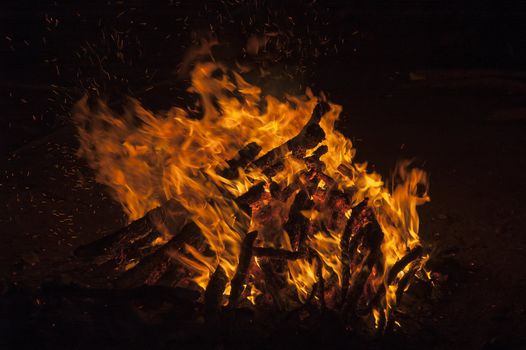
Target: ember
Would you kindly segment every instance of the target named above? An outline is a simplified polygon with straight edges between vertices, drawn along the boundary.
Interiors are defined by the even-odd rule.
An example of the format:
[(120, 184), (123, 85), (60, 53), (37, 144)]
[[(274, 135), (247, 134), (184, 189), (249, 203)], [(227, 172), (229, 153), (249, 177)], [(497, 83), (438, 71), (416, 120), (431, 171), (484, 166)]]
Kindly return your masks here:
[(196, 64), (191, 75), (192, 85), (188, 92), (199, 97), (194, 105), (174, 107), (164, 113), (154, 114), (132, 99), (122, 114), (117, 114), (101, 101), (90, 105), (86, 96), (77, 104), (75, 114), (81, 146), (80, 152), (96, 172), (98, 181), (109, 186), (129, 217), (130, 226), (77, 250), (77, 255), (93, 258), (100, 268), (119, 272), (115, 284), (121, 287), (133, 287), (145, 284), (166, 284), (200, 291), (206, 314), (211, 320), (224, 308), (253, 307), (259, 308), (270, 307), (285, 311), (296, 310), (308, 304), (340, 313), (348, 323), (365, 322), (384, 330), (394, 325), (393, 311), (414, 276), (425, 278), (423, 267), (427, 259), (418, 239), (419, 221), (416, 207), (428, 201), (426, 174), (405, 162), (398, 165), (390, 192), (378, 174), (367, 172), (367, 165), (352, 162), (355, 152), (350, 141), (334, 128), (342, 107), (315, 96), (308, 89), (304, 96), (288, 96), (283, 100), (263, 94), (260, 88), (249, 83), (239, 74), (218, 63), (202, 62)]

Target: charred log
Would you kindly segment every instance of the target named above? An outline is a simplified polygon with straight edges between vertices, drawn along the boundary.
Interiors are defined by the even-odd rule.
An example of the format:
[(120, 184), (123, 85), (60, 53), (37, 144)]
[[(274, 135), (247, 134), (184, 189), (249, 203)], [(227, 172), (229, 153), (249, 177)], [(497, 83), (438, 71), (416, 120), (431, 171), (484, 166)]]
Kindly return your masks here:
[[(149, 234), (153, 230), (153, 226), (151, 222), (148, 213), (147, 215), (135, 221), (123, 228), (94, 242), (81, 246), (75, 250), (75, 254), (77, 257), (88, 258), (110, 254), (117, 249), (115, 246), (120, 245), (124, 246), (135, 239), (142, 238)], [(159, 208), (153, 209), (158, 210)]]
[[(348, 251), (356, 255), (355, 251), (360, 247), (360, 250), (367, 249), (368, 253), (363, 258), (356, 271), (351, 274), (352, 279), (350, 285), (348, 282), (345, 298), (344, 313), (352, 316), (357, 313), (358, 303), (364, 291), (365, 285), (370, 275), (373, 270), (373, 266), (379, 262), (380, 253), (380, 245), (383, 239), (383, 233), (371, 210), (367, 208), (358, 213), (356, 220), (367, 220), (364, 226), (359, 226), (358, 231), (351, 239)], [(348, 287), (349, 285), (353, 287), (349, 291)], [(377, 264), (377, 269), (381, 268)]]
[(143, 284), (155, 284), (169, 268), (174, 263), (174, 259), (168, 254), (172, 251), (181, 251), (185, 244), (203, 242), (204, 238), (200, 230), (196, 224), (192, 222), (184, 227), (181, 231), (155, 252), (145, 257), (134, 267), (127, 271), (118, 279), (117, 284), (120, 287), (127, 288), (139, 286)]
[(396, 297), (397, 303), (398, 305), (401, 301), (405, 290), (409, 285), (415, 274), (415, 270), (414, 265), (413, 266), (400, 280), (397, 286)]
[(406, 266), (413, 261), (421, 256), (423, 250), (421, 246), (417, 246), (409, 251), (405, 256), (395, 263), (389, 272), (387, 280), (388, 284), (392, 283), (400, 272), (405, 269)]
[(280, 201), (284, 202), (288, 200), (288, 198), (294, 194), (300, 187), (300, 182), (298, 181), (294, 181), (289, 185), (282, 189), (277, 183), (273, 182), (271, 184), (270, 188), (270, 192), (273, 198)]
[(320, 161), (320, 157), (327, 153), (328, 151), (328, 146), (324, 145), (323, 145), (319, 147), (318, 147), (311, 156), (307, 157), (304, 158), (305, 161), (308, 167), (312, 169), (314, 168), (319, 170), (323, 170), (324, 164), (324, 163)]
[(317, 281), (314, 288), (316, 288), (316, 292), (317, 292), (320, 300), (320, 304), (322, 309), (325, 309), (325, 282), (323, 276), (323, 262), (321, 258), (317, 252), (313, 250), (310, 250), (309, 254), (315, 259), (317, 264), (316, 267), (316, 273)]
[(159, 236), (159, 229), (164, 229), (174, 235), (183, 227), (187, 220), (187, 212), (177, 201), (172, 199), (161, 206), (151, 210), (146, 215), (123, 228), (113, 233), (87, 245), (81, 246), (75, 250), (75, 255), (82, 258), (92, 259), (96, 258), (99, 262), (103, 262), (120, 257), (122, 258), (122, 254), (128, 255), (132, 255), (142, 248), (150, 246), (153, 241)]
[(325, 136), (324, 132), (318, 124), (322, 117), (329, 109), (328, 103), (320, 102), (315, 108), (310, 119), (300, 133), (285, 143), (271, 150), (264, 155), (253, 162), (253, 166), (264, 170), (273, 166), (280, 161), (287, 152), (291, 151), (296, 158), (303, 158), (307, 149), (313, 148), (323, 140)]
[[(387, 279), (387, 284), (389, 285), (393, 284), (398, 274), (402, 271), (411, 263), (420, 257), (423, 251), (422, 246), (418, 246), (414, 248), (397, 262), (393, 266), (389, 272)], [(381, 299), (385, 294), (385, 286), (386, 285), (382, 284), (375, 295), (371, 300), (367, 308), (361, 311), (362, 313), (366, 313), (370, 311), (371, 308), (379, 304)], [(411, 276), (406, 278), (412, 278), (413, 272), (410, 271), (405, 275), (399, 283), (398, 289), (402, 283), (403, 278), (408, 275)], [(409, 280), (403, 283), (408, 284)]]
[(291, 242), (293, 249), (298, 250), (301, 245), (300, 242), (304, 241), (309, 225), (309, 220), (301, 212), (305, 210), (311, 209), (314, 203), (310, 199), (306, 191), (301, 191), (297, 193), (289, 212), (289, 216), (287, 221), (283, 227), (287, 233)]
[(253, 255), (257, 257), (264, 257), (270, 259), (294, 260), (300, 259), (306, 257), (306, 252), (292, 251), (281, 249), (262, 247), (253, 247)]
[(232, 160), (227, 161), (228, 167), (224, 169), (218, 171), (218, 174), (228, 179), (236, 179), (239, 175), (239, 168), (244, 168), (258, 155), (262, 148), (256, 143), (252, 142), (247, 145), (240, 150), (239, 150), (237, 155)]
[(206, 289), (204, 296), (204, 306), (205, 314), (208, 320), (214, 320), (220, 312), (224, 293), (226, 286), (228, 282), (228, 279), (224, 270), (219, 264), (215, 271), (212, 275)]
[(253, 253), (253, 245), (255, 240), (257, 236), (257, 232), (249, 232), (245, 237), (242, 243), (241, 248), (241, 252), (239, 258), (239, 263), (237, 267), (236, 272), (231, 282), (231, 290), (229, 300), (229, 307), (236, 307), (242, 292), (243, 284), (246, 279), (248, 269), (250, 265)]
[(252, 211), (251, 205), (258, 201), (261, 197), (265, 190), (265, 182), (259, 182), (259, 183), (250, 188), (247, 192), (237, 198), (236, 202), (243, 211), (250, 215)]
[(358, 302), (363, 293), (365, 284), (371, 272), (372, 267), (376, 261), (378, 256), (377, 252), (372, 252), (365, 256), (358, 271), (355, 272), (352, 277), (352, 287), (347, 293), (345, 302), (343, 310), (343, 314), (351, 318), (355, 316), (357, 310)]
[(351, 216), (347, 222), (344, 232), (341, 238), (340, 245), (341, 250), (342, 272), (342, 305), (346, 299), (348, 289), (349, 285), (350, 275), (351, 249), (350, 250), (351, 241), (350, 243), (351, 236), (355, 239), (359, 237), (356, 237), (361, 231), (356, 232), (358, 218), (366, 207), (366, 203), (367, 202), (363, 201), (355, 207), (352, 211)]
[[(283, 286), (283, 281), (280, 280), (280, 276), (275, 273), (274, 268), (275, 264), (272, 264), (272, 260), (265, 261), (261, 261), (260, 265), (265, 277), (265, 288), (270, 294), (272, 298), (272, 301), (276, 310), (280, 311), (285, 309), (285, 303), (280, 292)], [(271, 259), (274, 257), (269, 257), (267, 258)]]

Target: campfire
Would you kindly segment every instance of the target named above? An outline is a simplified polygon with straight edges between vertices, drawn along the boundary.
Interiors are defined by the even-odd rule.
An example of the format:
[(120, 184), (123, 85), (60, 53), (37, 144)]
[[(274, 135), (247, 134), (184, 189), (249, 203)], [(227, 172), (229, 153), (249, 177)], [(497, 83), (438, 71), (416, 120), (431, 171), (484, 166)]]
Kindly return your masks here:
[(99, 269), (117, 275), (114, 285), (121, 288), (161, 284), (199, 292), (206, 319), (215, 320), (223, 311), (241, 308), (287, 312), (302, 310), (307, 306), (339, 314), (347, 325), (368, 324), (382, 331), (397, 325), (394, 311), (413, 278), (425, 278), (424, 266), (428, 257), (420, 244), (417, 206), (429, 201), (426, 174), (405, 161), (398, 165), (388, 188), (379, 175), (367, 170), (367, 165), (353, 162), (355, 151), (350, 140), (334, 128), (342, 108), (307, 90), (303, 96), (287, 96), (281, 99), (263, 93), (261, 89), (246, 81), (243, 75), (215, 62), (199, 62), (193, 68), (188, 95), (197, 97), (194, 103), (181, 103), (167, 111), (154, 113), (131, 99), (122, 112), (116, 112), (105, 103), (84, 98), (78, 102), (74, 113), (80, 140), (80, 153), (94, 170), (98, 182), (107, 185), (129, 218), (128, 226), (77, 250), (77, 255), (91, 260)]

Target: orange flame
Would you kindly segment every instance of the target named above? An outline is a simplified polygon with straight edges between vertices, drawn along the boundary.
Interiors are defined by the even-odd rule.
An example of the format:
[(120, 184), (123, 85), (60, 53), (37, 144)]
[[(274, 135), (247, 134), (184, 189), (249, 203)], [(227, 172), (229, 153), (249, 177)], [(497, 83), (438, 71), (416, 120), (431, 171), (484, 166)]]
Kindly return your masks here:
[[(205, 254), (187, 245), (188, 256), (178, 258), (196, 273), (195, 282), (204, 289), (216, 265), (220, 264), (231, 280), (238, 264), (241, 241), (249, 230), (258, 229), (262, 245), (293, 249), (282, 226), (288, 216), (292, 200), (282, 202), (267, 200), (273, 212), (272, 220), (263, 222), (256, 217), (250, 217), (238, 207), (234, 199), (245, 193), (255, 184), (262, 181), (268, 184), (272, 181), (283, 187), (294, 182), (308, 168), (304, 162), (293, 157), (287, 149), (283, 147), (284, 167), (271, 179), (255, 167), (240, 168), (240, 176), (232, 180), (221, 176), (219, 170), (228, 166), (226, 161), (235, 157), (238, 151), (248, 144), (255, 142), (261, 147), (260, 155), (283, 144), (299, 133), (308, 121), (318, 101), (309, 90), (302, 96), (287, 96), (283, 102), (272, 96), (263, 96), (259, 88), (248, 83), (238, 74), (217, 63), (198, 63), (191, 74), (191, 93), (198, 94), (203, 117), (199, 119), (191, 118), (189, 110), (176, 106), (164, 113), (156, 114), (146, 109), (136, 100), (131, 100), (123, 114), (118, 115), (102, 102), (90, 107), (86, 96), (78, 102), (74, 113), (78, 128), (80, 143), (80, 153), (96, 171), (97, 181), (109, 186), (131, 221), (142, 217), (145, 213), (170, 199), (174, 199), (186, 209), (189, 218), (199, 226), (213, 254)], [(385, 235), (381, 248), (383, 255), (383, 273), (378, 273), (372, 282), (374, 289), (384, 284), (386, 288), (385, 313), (397, 302), (392, 288), (386, 283), (387, 273), (396, 262), (419, 243), (419, 220), (416, 207), (430, 199), (426, 194), (417, 194), (417, 186), (422, 185), (427, 188), (427, 176), (419, 169), (408, 170), (408, 163), (401, 163), (398, 168), (400, 183), (390, 193), (377, 173), (367, 173), (367, 165), (352, 163), (355, 152), (351, 142), (333, 127), (343, 108), (335, 104), (330, 104), (330, 110), (322, 116), (320, 124), (327, 138), (320, 144), (328, 147), (328, 152), (319, 158), (325, 165), (324, 173), (334, 180), (338, 189), (352, 194), (352, 207), (367, 198)], [(339, 220), (326, 232), (312, 232), (306, 243), (322, 258), (324, 278), (335, 274), (338, 285), (342, 284), (340, 240), (345, 226), (345, 220)], [(295, 287), (301, 300), (305, 300), (316, 280), (316, 263), (297, 260), (289, 262), (289, 283)], [(319, 200), (315, 208), (302, 214), (314, 222), (324, 223), (335, 209)], [(349, 207), (342, 216), (347, 219), (352, 211)], [(322, 181), (319, 186), (322, 193), (328, 185)], [(375, 319), (380, 312), (374, 309)], [(409, 266), (399, 273), (408, 272)]]

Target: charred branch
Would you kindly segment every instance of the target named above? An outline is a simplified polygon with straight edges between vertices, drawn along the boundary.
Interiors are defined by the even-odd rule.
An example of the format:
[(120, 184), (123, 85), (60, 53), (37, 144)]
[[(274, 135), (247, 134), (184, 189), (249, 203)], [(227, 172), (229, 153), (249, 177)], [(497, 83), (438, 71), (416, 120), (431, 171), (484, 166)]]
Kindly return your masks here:
[(257, 143), (253, 142), (248, 144), (240, 150), (239, 150), (237, 155), (232, 160), (227, 161), (228, 167), (224, 169), (218, 171), (218, 174), (228, 179), (236, 179), (239, 175), (239, 168), (244, 168), (258, 155), (262, 148)]
[(378, 257), (378, 252), (371, 252), (365, 256), (358, 271), (355, 272), (352, 277), (351, 289), (347, 293), (346, 299), (343, 310), (344, 314), (352, 318), (356, 314), (358, 302), (363, 293), (365, 284), (368, 278), (371, 273), (372, 267), (375, 263)]
[(405, 290), (409, 285), (411, 281), (414, 276), (415, 270), (414, 265), (400, 280), (397, 286), (396, 297), (397, 303), (398, 305), (401, 301)]
[(350, 241), (352, 235), (353, 237), (353, 227), (355, 228), (357, 225), (358, 216), (360, 215), (366, 206), (366, 202), (364, 201), (354, 207), (352, 211), (351, 216), (347, 222), (344, 232), (341, 238), (340, 245), (341, 251), (342, 273), (342, 305), (346, 298), (347, 293), (349, 285), (350, 273), (351, 252), (350, 247), (351, 242)]
[(123, 228), (111, 234), (89, 244), (80, 247), (75, 250), (75, 255), (79, 257), (92, 259), (97, 258), (99, 263), (120, 257), (122, 261), (123, 255), (132, 255), (137, 253), (141, 249), (150, 246), (153, 241), (159, 236), (159, 229), (164, 229), (174, 236), (183, 226), (187, 219), (187, 212), (176, 200), (172, 199), (161, 206), (151, 210), (146, 215)]
[(305, 239), (301, 237), (306, 235), (309, 224), (309, 219), (306, 218), (301, 212), (305, 210), (311, 209), (314, 203), (310, 199), (306, 191), (301, 191), (297, 193), (289, 212), (288, 220), (283, 226), (288, 235), (293, 248), (296, 250), (298, 250), (300, 246), (300, 242)]
[(314, 287), (312, 288), (316, 288), (319, 297), (320, 303), (322, 309), (325, 309), (325, 282), (323, 276), (323, 262), (321, 258), (317, 252), (313, 250), (310, 250), (309, 253), (316, 261), (317, 265), (316, 266), (316, 273), (317, 281)]
[(212, 320), (216, 318), (221, 308), (223, 296), (227, 283), (228, 283), (228, 279), (224, 270), (219, 264), (215, 271), (212, 275), (206, 289), (204, 296), (204, 306), (205, 314), (208, 320)]
[(204, 237), (196, 224), (192, 222), (184, 227), (180, 232), (164, 245), (152, 254), (145, 257), (134, 267), (124, 273), (117, 282), (117, 286), (126, 288), (135, 287), (144, 284), (155, 284), (169, 268), (173, 264), (174, 260), (169, 253), (173, 251), (179, 251), (183, 249), (184, 245), (204, 241)]
[(264, 170), (272, 167), (282, 159), (285, 154), (289, 151), (297, 158), (301, 158), (305, 156), (306, 150), (313, 148), (323, 140), (325, 136), (324, 132), (318, 124), (322, 117), (329, 109), (328, 103), (320, 102), (315, 108), (309, 120), (300, 133), (285, 143), (271, 150), (264, 155), (253, 162), (253, 166)]
[(352, 315), (356, 313), (359, 300), (364, 292), (364, 288), (367, 281), (373, 270), (373, 266), (377, 264), (377, 269), (380, 269), (377, 263), (380, 256), (380, 245), (383, 239), (383, 233), (371, 209), (367, 207), (361, 207), (356, 211), (356, 215), (350, 223), (351, 229), (354, 233), (349, 243), (348, 250), (348, 254), (345, 259), (348, 259), (350, 267), (351, 261), (351, 254), (358, 256), (357, 249), (364, 250), (368, 251), (355, 271), (350, 276), (350, 268), (345, 269), (343, 278), (346, 284), (342, 286), (342, 300), (344, 300), (344, 313)]
[(327, 153), (328, 151), (328, 146), (324, 145), (318, 147), (311, 156), (307, 157), (304, 158), (304, 159), (306, 163), (309, 168), (313, 168), (321, 170), (323, 170), (323, 164), (320, 160), (320, 157)]
[(229, 307), (236, 307), (242, 292), (243, 285), (246, 279), (248, 269), (250, 265), (253, 252), (253, 245), (255, 240), (257, 236), (257, 232), (249, 232), (245, 237), (242, 243), (241, 248), (241, 252), (239, 258), (239, 263), (237, 267), (236, 272), (231, 282), (231, 290), (229, 298)]
[(409, 253), (407, 254), (394, 264), (389, 272), (387, 280), (387, 284), (392, 284), (399, 273), (410, 263), (421, 256), (423, 250), (421, 246), (417, 246), (409, 251)]
[[(406, 268), (410, 263), (414, 261), (420, 257), (423, 251), (422, 246), (417, 246), (393, 265), (387, 277), (387, 284), (389, 285), (393, 284), (398, 274)], [(364, 309), (362, 312), (364, 313), (369, 312), (372, 307), (379, 304), (381, 299), (385, 293), (385, 286), (386, 285), (382, 284), (369, 304), (368, 308)], [(402, 281), (407, 275), (412, 276), (413, 272), (409, 271), (401, 280), (400, 279), (398, 289), (401, 286), (402, 282), (407, 285), (410, 281), (408, 280), (404, 282)], [(412, 277), (406, 277), (409, 279)], [(405, 289), (405, 285), (402, 289)]]
[[(127, 244), (135, 239), (141, 238), (149, 234), (153, 230), (153, 226), (151, 222), (148, 213), (147, 215), (133, 222), (127, 226), (115, 232), (89, 244), (81, 246), (75, 250), (75, 256), (83, 258), (91, 258), (106, 255), (112, 255), (114, 251), (118, 249), (118, 245), (126, 246)], [(159, 209), (158, 207), (154, 211)]]
[(243, 211), (250, 215), (252, 211), (251, 205), (258, 201), (261, 197), (265, 190), (265, 182), (259, 182), (259, 183), (250, 188), (247, 192), (237, 198), (236, 197), (236, 202)]
[(270, 259), (294, 260), (300, 259), (306, 257), (306, 252), (292, 251), (281, 249), (262, 247), (253, 247), (253, 255), (257, 257), (264, 257)]
[[(275, 273), (274, 269), (275, 265), (272, 260), (267, 260), (260, 263), (260, 265), (265, 277), (265, 288), (270, 294), (275, 308), (279, 311), (285, 309), (285, 303), (280, 292), (282, 288), (282, 281), (279, 279), (279, 275)], [(273, 257), (268, 257), (271, 259)]]

